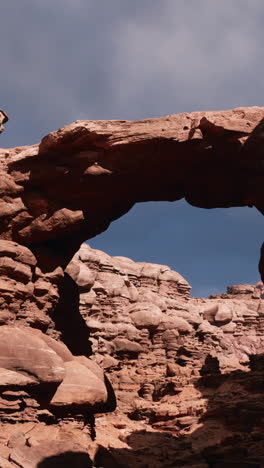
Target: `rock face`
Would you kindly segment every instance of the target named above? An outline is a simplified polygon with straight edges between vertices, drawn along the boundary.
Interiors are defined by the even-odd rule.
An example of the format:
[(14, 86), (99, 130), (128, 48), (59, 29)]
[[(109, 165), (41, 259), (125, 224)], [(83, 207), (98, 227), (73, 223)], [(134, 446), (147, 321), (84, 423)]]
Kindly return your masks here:
[(4, 124), (8, 121), (8, 117), (4, 111), (0, 109), (0, 133), (2, 133), (4, 129), (4, 125), (2, 124)]
[(0, 414), (1, 420), (0, 467), (19, 466), (26, 468), (35, 468), (42, 466), (93, 466), (87, 451), (87, 447), (94, 437), (94, 414), (107, 412), (115, 410), (115, 399), (111, 385), (98, 365), (90, 359), (84, 356), (74, 356), (64, 344), (44, 334), (39, 330), (27, 326), (1, 325), (0, 330)]
[(59, 285), (63, 278), (63, 270), (59, 267), (48, 273), (43, 272), (37, 265), (37, 259), (28, 248), (11, 241), (0, 240), (0, 324), (15, 324), (17, 323), (38, 328), (45, 332), (52, 323), (50, 316), (59, 299)]
[[(28, 321), (14, 308), (0, 328), (0, 402), (1, 426), (0, 466), (20, 466), (24, 467), (55, 466), (59, 463), (70, 466), (133, 467), (199, 466), (204, 467), (231, 466), (234, 462), (242, 466), (260, 466), (263, 461), (263, 433), (261, 427), (264, 415), (263, 387), (264, 317), (262, 294), (262, 283), (255, 285), (238, 285), (229, 287), (226, 294), (212, 296), (208, 299), (190, 297), (190, 285), (182, 276), (166, 266), (136, 262), (123, 257), (112, 257), (83, 244), (67, 267), (66, 276), (77, 285), (80, 321), (75, 315), (75, 322), (86, 329), (86, 349), (91, 351), (91, 357), (74, 355), (60, 339), (67, 336), (67, 330), (58, 328), (58, 315), (63, 314), (62, 320), (75, 333), (69, 347), (74, 351), (74, 342), (81, 339), (82, 331), (73, 327), (73, 316), (67, 317), (67, 303), (62, 289), (56, 300), (57, 308), (51, 313), (52, 306), (45, 308), (46, 317), (45, 334), (41, 331), (43, 321)], [(11, 258), (20, 265), (29, 265), (34, 269), (36, 260), (28, 249), (7, 241), (2, 259)], [(42, 274), (42, 282), (55, 277), (49, 273), (33, 273), (28, 282), (32, 281), (30, 303), (37, 304), (34, 284)], [(117, 411), (105, 417), (101, 414), (115, 409), (114, 390), (118, 401)], [(10, 267), (10, 276), (3, 270), (5, 282), (12, 281), (12, 271), (21, 271)], [(20, 288), (20, 275), (13, 285), (13, 298), (17, 297), (14, 285)], [(93, 415), (96, 415), (96, 442), (93, 424)], [(34, 315), (42, 314), (35, 305)], [(46, 305), (51, 301), (47, 295)]]
[[(142, 467), (230, 467), (259, 468), (263, 466), (263, 421), (264, 329), (263, 284), (232, 286), (223, 294), (204, 299), (190, 297), (190, 285), (183, 277), (166, 266), (138, 263), (123, 257), (112, 257), (83, 245), (76, 254), (81, 242), (105, 230), (111, 221), (124, 214), (137, 202), (151, 200), (177, 200), (185, 197), (190, 204), (203, 207), (255, 206), (264, 214), (262, 139), (264, 108), (241, 108), (223, 112), (198, 112), (136, 122), (118, 121), (78, 121), (45, 137), (39, 145), (0, 150), (0, 467), (44, 468), (49, 466)], [(4, 111), (0, 111), (0, 133), (8, 119)], [(259, 269), (263, 280), (264, 252), (262, 247)]]
[[(260, 211), (264, 211), (262, 136), (264, 108), (255, 107), (251, 108), (240, 108), (222, 112), (200, 112), (178, 114), (160, 118), (133, 122), (127, 121), (78, 121), (46, 136), (39, 145), (0, 150), (1, 212), (0, 235), (2, 239), (11, 240), (30, 247), (47, 269), (50, 258), (51, 267), (65, 266), (82, 242), (105, 230), (112, 221), (125, 213), (137, 202), (152, 200), (177, 200), (184, 198), (193, 205), (205, 208), (239, 206), (256, 206)], [(2, 112), (1, 121), (7, 121)]]
[(93, 355), (99, 365), (105, 368), (113, 385), (118, 401), (118, 421), (114, 426), (121, 428), (121, 439), (129, 446), (120, 450), (112, 440), (109, 448), (116, 462), (131, 467), (162, 466), (234, 466), (261, 466), (264, 461), (264, 434), (261, 428), (264, 415), (264, 401), (263, 392), (264, 320), (262, 290), (262, 283), (255, 285), (237, 285), (229, 287), (226, 294), (213, 295), (208, 299), (190, 298), (190, 287), (186, 280), (167, 266), (138, 263), (124, 257), (111, 257), (84, 244), (66, 270), (78, 284), (80, 296), (80, 312), (90, 330)]
[[(43, 405), (40, 401), (42, 392), (46, 391), (45, 402), (45, 407), (52, 411), (58, 407), (63, 409), (64, 415), (72, 413), (77, 407), (79, 411), (89, 409), (92, 415), (94, 408), (108, 411), (107, 404), (108, 393), (104, 381), (103, 373), (96, 363), (83, 356), (73, 356), (64, 344), (53, 339), (36, 329), (29, 327), (2, 325), (0, 329), (0, 370), (1, 406), (0, 411), (5, 420), (11, 422), (22, 419), (32, 421), (38, 420), (38, 412), (31, 410), (38, 408), (42, 411)], [(15, 404), (10, 403), (8, 399), (15, 400)], [(30, 399), (29, 408), (26, 399)], [(8, 407), (8, 415), (4, 413)], [(24, 406), (25, 413), (21, 414)]]
[(194, 375), (205, 375), (214, 365), (218, 365), (218, 373), (225, 373), (240, 369), (245, 370), (249, 365), (251, 355), (264, 352), (264, 314), (261, 296), (262, 290), (261, 286), (239, 285), (229, 287), (227, 294), (215, 295), (207, 299), (192, 298), (189, 296), (190, 286), (183, 277), (166, 266), (134, 262), (124, 257), (111, 257), (103, 252), (92, 249), (84, 243), (67, 268), (67, 272), (71, 275), (79, 286), (80, 298), (80, 312), (89, 329), (93, 355), (100, 365), (111, 372), (111, 380), (116, 390), (119, 402), (124, 401), (127, 410), (130, 403), (134, 407), (138, 395), (144, 395), (153, 405), (172, 383), (171, 377), (181, 377), (182, 382)]

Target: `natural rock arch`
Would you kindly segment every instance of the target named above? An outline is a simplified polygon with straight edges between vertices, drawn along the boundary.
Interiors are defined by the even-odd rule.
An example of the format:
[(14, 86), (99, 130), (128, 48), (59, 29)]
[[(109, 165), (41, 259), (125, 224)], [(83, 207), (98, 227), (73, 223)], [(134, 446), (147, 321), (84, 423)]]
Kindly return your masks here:
[[(104, 231), (113, 220), (123, 215), (137, 202), (159, 200), (173, 201), (184, 198), (192, 205), (205, 208), (240, 206), (255, 206), (260, 212), (264, 213), (264, 195), (263, 186), (264, 172), (262, 148), (264, 107), (236, 108), (228, 111), (183, 113), (160, 118), (137, 121), (77, 121), (44, 137), (39, 145), (0, 150), (1, 212), (0, 237), (29, 247), (37, 257), (41, 267), (51, 271), (58, 265), (65, 267), (82, 242)], [(1, 122), (5, 123), (8, 116), (1, 110)], [(260, 270), (263, 279), (263, 261), (261, 257)]]
[[(188, 298), (189, 285), (179, 274), (162, 265), (136, 264), (131, 260), (118, 257), (112, 258), (101, 252), (92, 251), (85, 243), (75, 257), (64, 274), (65, 267), (81, 242), (105, 230), (111, 221), (126, 212), (135, 202), (151, 200), (177, 200), (184, 197), (192, 204), (206, 208), (236, 206), (255, 206), (264, 213), (263, 188), (262, 124), (264, 108), (251, 108), (220, 112), (184, 114), (136, 122), (117, 121), (107, 122), (77, 122), (46, 136), (38, 146), (0, 150), (0, 291), (0, 331), (1, 415), (8, 416), (4, 421), (5, 457), (1, 459), (6, 465), (6, 458), (24, 466), (24, 460), (34, 460), (40, 466), (48, 455), (53, 459), (65, 458), (65, 451), (83, 452), (80, 446), (68, 441), (54, 440), (57, 418), (75, 417), (83, 427), (74, 437), (85, 436), (85, 445), (94, 438), (94, 414), (114, 411), (116, 403), (113, 389), (94, 360), (87, 358), (90, 354), (88, 337), (100, 344), (99, 329), (107, 338), (104, 350), (98, 348), (103, 368), (115, 367), (118, 362), (111, 352), (122, 361), (128, 355), (132, 358), (142, 353), (142, 369), (152, 363), (144, 358), (146, 351), (156, 351), (152, 372), (162, 369), (154, 387), (151, 371), (138, 390), (139, 379), (131, 382), (125, 368), (120, 370), (121, 387), (134, 400), (135, 394), (159, 403), (164, 392), (179, 392), (178, 384), (195, 380), (208, 393), (205, 383), (216, 377), (217, 387), (228, 378), (219, 373), (220, 367), (239, 370), (249, 354), (262, 352), (263, 309), (260, 284), (230, 287), (227, 294), (214, 296), (209, 300)], [(253, 408), (259, 414), (250, 427), (241, 404), (241, 393), (235, 390), (236, 399), (230, 398), (233, 386), (232, 374), (223, 398), (231, 402), (226, 411), (229, 431), (230, 415), (245, 421), (242, 427), (241, 452), (250, 444), (244, 434), (253, 433), (254, 449), (248, 456), (251, 461), (259, 444), (257, 426), (261, 418), (258, 390), (262, 377), (253, 373), (249, 417)], [(195, 414), (195, 418), (184, 416), (175, 422), (177, 434), (194, 422), (200, 421), (200, 400), (193, 385), (193, 399), (187, 409), (183, 393), (184, 413)], [(22, 419), (26, 425), (37, 419), (36, 434), (44, 431), (44, 443), (19, 432), (9, 436), (9, 425)], [(97, 463), (110, 466), (111, 453), (103, 448), (95, 456)], [(240, 374), (244, 400), (248, 399), (248, 371)], [(150, 433), (150, 444), (161, 445), (163, 454), (167, 439)], [(200, 364), (210, 349), (213, 353), (221, 342), (219, 362), (214, 355), (207, 357), (202, 368)], [(208, 424), (196, 431), (197, 437), (208, 440)], [(219, 408), (215, 411), (215, 388), (212, 388), (213, 402), (207, 414), (219, 414)], [(103, 323), (89, 315), (90, 310), (103, 312)], [(259, 355), (253, 363), (257, 372), (262, 369), (263, 356)], [(130, 443), (137, 450), (137, 431), (133, 432)], [(226, 444), (222, 459), (233, 459)], [(0, 132), (8, 116), (0, 112)], [(113, 312), (104, 309), (106, 295), (111, 308)], [(261, 272), (263, 277), (264, 253), (262, 248)], [(218, 418), (213, 426), (223, 430)], [(118, 418), (115, 428), (125, 427)], [(228, 445), (234, 443), (228, 431)], [(85, 451), (83, 461), (90, 463)], [(205, 377), (199, 378), (199, 368)], [(130, 451), (121, 455), (129, 458)]]

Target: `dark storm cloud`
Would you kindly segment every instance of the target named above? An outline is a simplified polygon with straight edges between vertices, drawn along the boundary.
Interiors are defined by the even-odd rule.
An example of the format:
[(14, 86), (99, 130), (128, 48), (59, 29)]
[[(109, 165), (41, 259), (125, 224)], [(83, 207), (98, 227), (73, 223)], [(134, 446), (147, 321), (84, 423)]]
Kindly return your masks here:
[[(119, 59), (121, 99), (126, 99), (127, 95), (135, 100), (139, 98), (153, 103), (146, 108), (155, 113), (161, 108), (166, 112), (189, 110), (223, 108), (241, 105), (260, 105), (262, 85), (260, 72), (263, 71), (262, 60), (262, 37), (263, 4), (259, 2), (240, 1), (222, 2), (208, 1), (194, 2), (176, 1), (160, 2), (160, 10), (155, 21), (129, 21), (121, 26), (120, 36)], [(129, 59), (125, 64), (124, 60), (125, 54)]]
[[(0, 75), (1, 107), (9, 113), (10, 119), (6, 131), (1, 137), (1, 146), (11, 146), (35, 143), (48, 132), (77, 119), (133, 119), (159, 116), (179, 112), (196, 110), (225, 109), (239, 106), (264, 105), (263, 80), (263, 27), (264, 11), (263, 0), (231, 0), (224, 2), (208, 0), (87, 0), (9, 0), (2, 3), (0, 14), (1, 71)], [(115, 254), (131, 256), (138, 259), (170, 264), (197, 284), (197, 293), (221, 288), (230, 282), (245, 282), (256, 281), (256, 267), (262, 221), (257, 212), (248, 210), (204, 211), (180, 204), (139, 205), (126, 217), (114, 224), (106, 234), (92, 243)]]
[[(10, 0), (1, 6), (0, 28), (1, 48), (1, 105), (9, 110), (17, 137), (21, 138), (20, 143), (29, 143), (27, 134), (36, 134), (37, 138), (47, 131), (76, 119), (138, 118), (199, 109), (217, 109), (245, 105), (262, 105), (262, 37), (263, 3), (257, 0), (235, 0), (227, 2), (184, 0), (147, 0), (141, 1), (107, 0), (59, 0), (40, 2), (29, 0)], [(7, 134), (2, 141), (7, 141)]]
[(32, 120), (38, 119), (45, 125), (47, 121), (51, 124), (57, 120), (61, 123), (79, 118), (110, 118), (118, 112), (116, 103), (119, 99), (118, 76), (119, 70), (115, 68), (115, 59), (119, 54), (120, 29), (121, 25), (126, 24), (128, 18), (136, 21), (138, 16), (142, 17), (150, 10), (151, 2), (146, 2), (145, 8), (138, 2), (138, 8), (132, 7), (129, 2), (116, 1), (108, 2), (98, 2), (83, 0), (73, 1), (47, 1), (43, 2), (11, 0), (1, 7), (0, 31), (2, 47), (1, 66), (5, 73), (1, 75), (2, 105), (12, 108), (16, 104), (16, 113), (26, 109), (34, 113)]

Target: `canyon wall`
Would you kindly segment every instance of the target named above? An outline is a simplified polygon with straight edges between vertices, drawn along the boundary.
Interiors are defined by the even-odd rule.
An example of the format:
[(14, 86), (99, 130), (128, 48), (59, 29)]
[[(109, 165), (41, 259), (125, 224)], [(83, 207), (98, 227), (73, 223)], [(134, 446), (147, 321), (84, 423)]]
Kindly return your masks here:
[(113, 385), (118, 403), (118, 422), (114, 425), (121, 429), (120, 439), (128, 444), (127, 448), (118, 448), (112, 441), (108, 446), (116, 461), (130, 467), (196, 466), (211, 467), (230, 466), (261, 467), (264, 460), (264, 435), (262, 427), (264, 414), (263, 381), (264, 347), (264, 323), (263, 284), (228, 286), (227, 293), (212, 296), (208, 299), (190, 297), (190, 284), (181, 276), (167, 266), (135, 262), (125, 257), (111, 257), (103, 252), (94, 250), (84, 243), (66, 270), (78, 285), (80, 296), (80, 314), (90, 330), (90, 338), (93, 357), (100, 366), (104, 368)]
[[(263, 284), (230, 286), (226, 293), (205, 298), (190, 297), (191, 287), (181, 275), (167, 266), (136, 262), (124, 257), (112, 257), (83, 243), (65, 271), (66, 288), (57, 288), (58, 278), (36, 271), (36, 260), (27, 248), (5, 240), (1, 258), (5, 259), (2, 263), (0, 347), (0, 401), (1, 427), (0, 466), (42, 467), (41, 463), (59, 463), (65, 456), (65, 466), (130, 467), (213, 467), (228, 466), (261, 467), (264, 459), (264, 434), (262, 429), (264, 414), (263, 383), (264, 371), (264, 325)], [(24, 266), (30, 266), (32, 277), (25, 276)]]

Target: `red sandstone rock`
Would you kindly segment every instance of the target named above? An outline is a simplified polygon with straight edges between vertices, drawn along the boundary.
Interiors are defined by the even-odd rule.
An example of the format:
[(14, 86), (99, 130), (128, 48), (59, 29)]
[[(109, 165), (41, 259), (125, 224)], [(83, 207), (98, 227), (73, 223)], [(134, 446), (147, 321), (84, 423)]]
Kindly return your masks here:
[(1, 468), (11, 468), (15, 466), (12, 464), (6, 459), (0, 456), (0, 464)]
[[(137, 202), (151, 200), (176, 200), (184, 198), (193, 205), (205, 208), (239, 206), (256, 206), (262, 213), (264, 206), (261, 130), (263, 126), (264, 108), (254, 107), (217, 112), (198, 112), (178, 114), (159, 118), (133, 122), (127, 121), (77, 121), (46, 136), (39, 145), (0, 151), (1, 189), (1, 210), (6, 221), (0, 225), (0, 234), (3, 239), (13, 240), (31, 247), (38, 255), (39, 261), (47, 262), (47, 253), (53, 257), (53, 265), (66, 265), (83, 240), (90, 238), (106, 229), (111, 221), (124, 214)], [(7, 120), (2, 112), (1, 121)], [(61, 245), (58, 249), (58, 237)], [(166, 278), (166, 271), (161, 274)]]
[(69, 463), (72, 462), (72, 466), (75, 466), (79, 468), (88, 468), (93, 466), (84, 447), (76, 443), (67, 440), (61, 441), (38, 444), (36, 447), (20, 447), (14, 450), (11, 454), (11, 460), (15, 462), (15, 464), (23, 468), (39, 468), (47, 466), (70, 466)]
[(49, 348), (55, 352), (62, 360), (64, 362), (68, 362), (74, 359), (72, 354), (68, 348), (66, 347), (64, 343), (56, 341), (49, 336), (44, 334), (39, 330), (30, 328), (31, 329), (27, 329), (28, 332), (35, 334), (41, 338), (47, 344)]
[(21, 324), (28, 324), (46, 330), (51, 324), (50, 314), (54, 308), (58, 301), (59, 297), (58, 287), (63, 277), (63, 270), (59, 267), (48, 273), (43, 273), (37, 265), (37, 260), (30, 250), (23, 246), (14, 242), (0, 240), (0, 291), (1, 295), (0, 302), (0, 324), (14, 324), (18, 322)]
[[(110, 371), (110, 375), (119, 400), (119, 407), (127, 413), (131, 412), (135, 404), (141, 406), (143, 397), (144, 409), (137, 410), (137, 417), (152, 418), (157, 411), (157, 405), (152, 401), (159, 401), (159, 406), (169, 391), (177, 395), (195, 377), (201, 375), (204, 364), (209, 354), (216, 360), (220, 372), (227, 373), (239, 369), (244, 370), (249, 361), (250, 355), (259, 352), (263, 349), (263, 330), (260, 298), (255, 287), (235, 287), (236, 293), (217, 296), (213, 299), (193, 299), (177, 290), (177, 281), (172, 281), (177, 275), (170, 275), (171, 281), (164, 281), (162, 291), (157, 275), (153, 275), (151, 271), (158, 271), (158, 267), (149, 265), (144, 271), (150, 272), (148, 278), (141, 273), (140, 266), (128, 259), (111, 258), (102, 252), (93, 250), (84, 244), (72, 260), (75, 270), (82, 271), (82, 266), (76, 267), (81, 261), (85, 266), (85, 271), (94, 282), (84, 293), (80, 285), (80, 310), (91, 332), (90, 337), (97, 362), (105, 365)], [(119, 278), (135, 290), (133, 297), (123, 294), (123, 289), (117, 288), (114, 297), (112, 292), (115, 285), (120, 283)], [(176, 366), (175, 379), (167, 370), (169, 366)], [(111, 285), (104, 274), (106, 269), (111, 278)], [(113, 361), (108, 364), (109, 352)], [(67, 271), (71, 273), (72, 265), (70, 264)], [(139, 314), (140, 322), (134, 320)], [(115, 348), (115, 343), (119, 343), (119, 349)], [(179, 404), (173, 399), (173, 406)], [(139, 344), (138, 352), (133, 352), (136, 348)], [(243, 340), (245, 334), (247, 346)], [(92, 300), (85, 300), (89, 296)]]
[[(263, 285), (238, 285), (228, 288), (227, 293), (205, 299), (189, 298), (190, 286), (183, 277), (166, 266), (148, 264), (106, 254), (83, 245), (67, 268), (65, 277), (63, 269), (82, 241), (106, 229), (110, 222), (128, 211), (135, 202), (150, 200), (176, 200), (184, 197), (188, 202), (201, 207), (255, 206), (264, 214), (262, 151), (263, 108), (242, 108), (229, 111), (183, 114), (136, 122), (117, 121), (77, 122), (45, 137), (39, 145), (0, 151), (0, 338), (0, 377), (1, 453), (3, 466), (45, 466), (47, 455), (60, 456), (67, 447), (64, 437), (87, 446), (97, 466), (117, 467), (123, 464), (131, 468), (147, 466), (168, 467), (174, 464), (191, 467), (235, 465), (257, 467), (263, 463), (263, 370), (261, 354), (264, 350), (263, 332)], [(93, 436), (93, 412), (113, 411), (115, 405), (112, 386), (93, 360), (79, 354), (89, 354), (89, 341), (97, 362), (107, 368), (119, 401), (118, 412), (108, 418), (100, 416), (97, 421), (99, 446), (89, 445)], [(71, 464), (89, 466), (90, 460), (86, 457)], [(0, 110), (0, 132), (7, 118)], [(263, 279), (263, 248), (259, 268)], [(24, 428), (14, 433), (14, 422)], [(78, 310), (78, 291), (80, 295), (80, 317)]]
[(42, 383), (46, 382), (61, 383), (65, 375), (65, 370), (62, 359), (37, 335), (31, 333), (30, 329), (18, 327), (6, 326), (0, 326), (0, 366), (13, 371), (20, 371), (33, 379), (34, 383)]
[[(0, 326), (0, 377), (0, 413), (2, 421), (13, 423), (19, 421), (31, 421), (37, 423), (45, 420), (50, 423), (57, 421), (52, 412), (60, 413), (62, 419), (78, 412), (83, 412), (83, 425), (87, 423), (95, 411), (112, 411), (115, 407), (115, 401), (111, 385), (104, 376), (103, 372), (96, 363), (84, 356), (73, 356), (64, 344), (55, 340), (38, 330), (29, 327), (13, 326)], [(87, 433), (90, 434), (92, 429), (90, 428)]]
[[(145, 428), (152, 427), (146, 422), (152, 421), (153, 428), (161, 434), (165, 431), (186, 437), (189, 430), (198, 435), (195, 451), (203, 450), (209, 439), (211, 445), (222, 442), (228, 433), (227, 427), (221, 427), (222, 435), (203, 437), (199, 424), (199, 414), (206, 414), (207, 396), (201, 401), (194, 386), (200, 379), (226, 375), (238, 369), (245, 370), (251, 355), (263, 351), (262, 306), (259, 286), (243, 286), (230, 287), (227, 294), (215, 296), (211, 299), (191, 299), (188, 294), (190, 288), (183, 277), (179, 286), (179, 274), (169, 273), (164, 281), (159, 278), (165, 267), (148, 265), (121, 258), (113, 258), (83, 245), (68, 268), (79, 284), (81, 313), (91, 331), (90, 337), (97, 362), (104, 365), (109, 371), (119, 402), (119, 420), (124, 420), (126, 414), (145, 422)], [(23, 344), (33, 342), (50, 351), (48, 355), (60, 356), (63, 367), (71, 369), (54, 394), (48, 406), (50, 411), (44, 416), (52, 421), (52, 409), (72, 415), (89, 408), (88, 413), (97, 409), (107, 411), (109, 395), (104, 385), (102, 372), (95, 363), (83, 356), (74, 357), (66, 346), (35, 329), (20, 328), (19, 315), (15, 315), (17, 327), (3, 326), (0, 330), (16, 329), (28, 335)], [(38, 423), (38, 418), (44, 417), (42, 407), (31, 393), (31, 388), (37, 388), (37, 383), (29, 367), (27, 376), (19, 370), (11, 370), (4, 368), (0, 371), (3, 390), (0, 402), (0, 413), (10, 421), (22, 419)], [(25, 249), (23, 256), (20, 248), (9, 241), (1, 247), (5, 258), (9, 258), (20, 265), (31, 265), (33, 274), (45, 284), (32, 288), (31, 292), (43, 293), (48, 298), (45, 285), (50, 281), (61, 282), (61, 273), (42, 273), (34, 270), (36, 259)], [(11, 280), (6, 269), (12, 264), (2, 262), (4, 279), (7, 283)], [(73, 440), (77, 440), (80, 433), (76, 426), (72, 433)], [(32, 434), (30, 444), (37, 448), (39, 443)], [(135, 322), (133, 314), (142, 313), (141, 322)], [(9, 287), (11, 298), (16, 294), (16, 289)], [(35, 363), (39, 351), (31, 356)], [(234, 392), (238, 392), (237, 383), (233, 382)], [(130, 458), (126, 452), (125, 458), (128, 467)], [(219, 394), (231, 393), (223, 388)], [(114, 447), (118, 439), (113, 438), (111, 442)], [(187, 458), (186, 464), (191, 466), (191, 460)], [(167, 466), (163, 458), (160, 466)], [(125, 423), (126, 431), (132, 425)], [(115, 464), (122, 461), (117, 456)], [(82, 273), (89, 281), (82, 280)], [(109, 431), (114, 431), (110, 422)], [(182, 284), (187, 285), (183, 293)], [(135, 460), (129, 465), (135, 467)], [(24, 284), (18, 281), (16, 286)], [(218, 419), (216, 425), (220, 428)]]
[(160, 309), (156, 306), (151, 303), (145, 302), (138, 302), (130, 308), (129, 311), (132, 322), (137, 328), (147, 328), (157, 327), (163, 319), (163, 315)]
[(106, 403), (107, 399), (107, 391), (102, 380), (95, 376), (95, 374), (82, 364), (76, 361), (70, 361), (65, 363), (66, 375), (62, 383), (58, 388), (51, 401), (51, 407), (74, 407), (78, 406), (84, 409), (87, 408), (91, 410), (94, 406)]
[(29, 385), (34, 385), (35, 383), (35, 379), (30, 377), (31, 376), (26, 376), (18, 372), (4, 368), (2, 368), (4, 367), (0, 368), (0, 385), (3, 387), (7, 386), (8, 387), (22, 387), (22, 388)]
[(139, 343), (136, 343), (124, 338), (116, 338), (113, 340), (114, 350), (117, 354), (120, 353), (126, 353), (139, 354), (139, 353), (144, 351), (142, 347)]
[(89, 371), (93, 373), (98, 379), (104, 382), (104, 373), (102, 369), (96, 363), (96, 362), (91, 359), (86, 358), (88, 357), (82, 356), (74, 356), (73, 360), (77, 361), (78, 362), (89, 369)]

